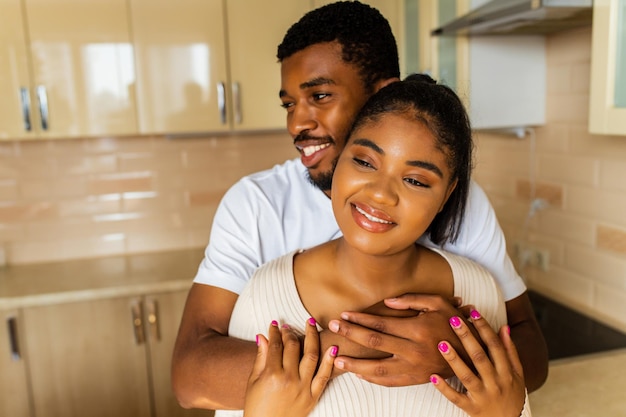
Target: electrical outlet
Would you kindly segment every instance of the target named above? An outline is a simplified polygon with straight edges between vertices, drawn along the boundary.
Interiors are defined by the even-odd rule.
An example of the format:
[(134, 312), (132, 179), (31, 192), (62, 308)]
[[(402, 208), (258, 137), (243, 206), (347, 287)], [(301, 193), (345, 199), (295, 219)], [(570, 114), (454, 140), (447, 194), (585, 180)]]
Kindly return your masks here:
[(520, 270), (530, 266), (541, 269), (543, 271), (549, 271), (550, 255), (548, 250), (535, 247), (525, 242), (519, 241), (514, 243), (514, 256), (517, 261)]
[(537, 267), (539, 268), (543, 271), (548, 271), (550, 262), (549, 257), (549, 252), (548, 250), (540, 249), (535, 249), (534, 254), (534, 260), (533, 264)]

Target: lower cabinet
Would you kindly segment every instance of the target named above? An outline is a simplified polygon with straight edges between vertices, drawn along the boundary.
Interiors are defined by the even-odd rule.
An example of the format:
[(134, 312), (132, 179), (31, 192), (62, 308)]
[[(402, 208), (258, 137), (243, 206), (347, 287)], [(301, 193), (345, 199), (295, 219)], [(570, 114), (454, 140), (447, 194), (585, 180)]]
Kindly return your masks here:
[[(28, 372), (27, 377), (30, 390), (31, 415), (35, 417), (103, 417), (114, 416), (142, 417), (211, 416), (212, 412), (197, 410), (184, 410), (177, 404), (170, 387), (170, 368), (172, 351), (187, 292), (186, 290), (133, 297), (109, 298), (24, 308), (20, 310), (19, 322), (24, 356), (27, 366), (11, 358), (11, 371), (17, 373), (16, 382)], [(10, 399), (8, 407), (17, 407), (15, 412), (3, 412), (2, 415), (29, 415)], [(3, 371), (1, 394), (5, 396), (4, 358), (0, 361)], [(1, 399), (0, 411), (5, 411), (5, 398)]]
[(17, 310), (0, 311), (0, 317), (2, 320), (3, 327), (0, 333), (0, 416), (22, 417), (26, 417), (30, 416), (26, 365), (24, 357), (22, 356), (20, 334), (18, 327), (21, 322), (19, 318)]

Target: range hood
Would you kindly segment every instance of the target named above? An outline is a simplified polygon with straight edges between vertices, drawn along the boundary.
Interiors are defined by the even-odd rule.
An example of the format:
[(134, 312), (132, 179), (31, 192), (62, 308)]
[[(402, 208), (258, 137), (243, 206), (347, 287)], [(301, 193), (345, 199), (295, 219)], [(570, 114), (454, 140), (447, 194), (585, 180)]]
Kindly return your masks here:
[(473, 10), (467, 14), (452, 21), (431, 32), (432, 36), (491, 35), (543, 35), (582, 26), (591, 25), (593, 0), (493, 0)]

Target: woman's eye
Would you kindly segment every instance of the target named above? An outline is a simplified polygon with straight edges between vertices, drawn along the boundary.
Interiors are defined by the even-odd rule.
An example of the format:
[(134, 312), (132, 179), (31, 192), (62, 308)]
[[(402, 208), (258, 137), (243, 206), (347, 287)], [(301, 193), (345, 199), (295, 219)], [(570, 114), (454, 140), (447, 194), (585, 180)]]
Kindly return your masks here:
[(366, 161), (355, 157), (354, 156), (353, 160), (356, 164), (365, 167), (372, 168), (372, 165)]
[(414, 178), (405, 178), (404, 180), (408, 183), (414, 186), (419, 187), (427, 187), (429, 186), (421, 182)]

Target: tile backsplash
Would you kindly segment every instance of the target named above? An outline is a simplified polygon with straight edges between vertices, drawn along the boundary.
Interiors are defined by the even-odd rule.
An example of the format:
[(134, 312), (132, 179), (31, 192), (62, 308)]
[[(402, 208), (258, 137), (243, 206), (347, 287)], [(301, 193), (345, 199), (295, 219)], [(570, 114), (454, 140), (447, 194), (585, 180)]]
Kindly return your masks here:
[(267, 168), (297, 155), (285, 131), (259, 134), (236, 134), (224, 136), (170, 139), (163, 137), (94, 138), (59, 140), (17, 141), (0, 142), (0, 243), (7, 264), (17, 264), (206, 246), (214, 212), (221, 197), (228, 187), (243, 175)]

